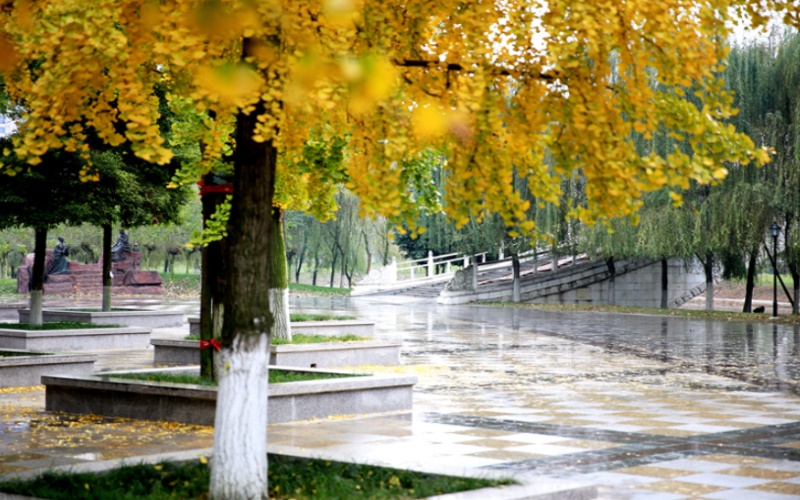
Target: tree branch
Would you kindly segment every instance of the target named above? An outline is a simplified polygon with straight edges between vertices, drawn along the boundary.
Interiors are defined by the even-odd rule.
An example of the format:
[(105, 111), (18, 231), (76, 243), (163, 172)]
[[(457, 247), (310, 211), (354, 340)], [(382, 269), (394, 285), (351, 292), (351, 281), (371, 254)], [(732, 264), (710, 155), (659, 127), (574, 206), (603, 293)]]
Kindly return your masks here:
[[(437, 68), (443, 69), (448, 72), (455, 71), (468, 71), (468, 68), (464, 68), (460, 63), (444, 63), (436, 61), (432, 61), (409, 59), (402, 59), (396, 58), (391, 61), (396, 66), (408, 68), (428, 68), (432, 69)], [(512, 72), (505, 68), (492, 66), (493, 72), (498, 75), (503, 76), (513, 76)], [(557, 79), (557, 75), (545, 73), (539, 73), (537, 78), (548, 81), (553, 81)]]

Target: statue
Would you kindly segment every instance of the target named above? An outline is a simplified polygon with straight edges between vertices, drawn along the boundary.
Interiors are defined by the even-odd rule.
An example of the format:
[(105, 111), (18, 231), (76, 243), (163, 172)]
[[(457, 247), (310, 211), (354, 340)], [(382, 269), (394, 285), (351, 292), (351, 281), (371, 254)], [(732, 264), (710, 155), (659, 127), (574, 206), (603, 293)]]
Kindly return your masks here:
[(59, 236), (58, 238), (58, 242), (52, 253), (52, 262), (48, 274), (54, 275), (69, 274), (69, 262), (67, 258), (69, 253), (69, 249), (65, 242), (64, 238)]
[(112, 262), (118, 262), (123, 261), (127, 259), (126, 253), (131, 251), (131, 247), (129, 243), (129, 236), (124, 230), (120, 230), (119, 236), (117, 240), (113, 245), (111, 249), (112, 258)]

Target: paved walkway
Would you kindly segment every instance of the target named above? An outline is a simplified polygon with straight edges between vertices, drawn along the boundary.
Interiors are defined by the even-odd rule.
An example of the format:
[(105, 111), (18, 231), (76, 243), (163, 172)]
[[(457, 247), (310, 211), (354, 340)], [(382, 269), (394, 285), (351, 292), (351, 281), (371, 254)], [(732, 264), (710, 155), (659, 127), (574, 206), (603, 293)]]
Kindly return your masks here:
[[(413, 412), (269, 426), (270, 451), (285, 451), (399, 466), (525, 471), (544, 477), (598, 485), (601, 499), (781, 499), (800, 498), (800, 396), (800, 330), (776, 325), (692, 321), (676, 318), (588, 313), (557, 313), (513, 308), (444, 306), (398, 297), (356, 299), (326, 298), (295, 299), (296, 310), (352, 312), (360, 318), (376, 320), (378, 338), (404, 340), (402, 364), (396, 367), (359, 367), (365, 371), (418, 374)], [(211, 447), (212, 428), (43, 413), (43, 390), (0, 392), (0, 473), (65, 464)], [(152, 350), (103, 352), (98, 369), (151, 365)], [(174, 337), (183, 335), (184, 329), (158, 330), (154, 336)], [(194, 304), (169, 304), (193, 310)]]

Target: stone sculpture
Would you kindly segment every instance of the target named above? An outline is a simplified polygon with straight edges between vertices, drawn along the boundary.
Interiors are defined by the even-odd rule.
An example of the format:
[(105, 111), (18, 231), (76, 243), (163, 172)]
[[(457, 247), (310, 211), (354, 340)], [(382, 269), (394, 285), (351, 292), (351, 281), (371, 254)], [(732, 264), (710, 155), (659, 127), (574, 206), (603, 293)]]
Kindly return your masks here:
[(131, 251), (131, 247), (129, 241), (129, 236), (124, 230), (120, 230), (120, 233), (118, 238), (111, 248), (112, 258), (112, 262), (120, 262), (126, 260), (127, 256), (126, 254)]
[(54, 275), (70, 274), (69, 267), (69, 262), (67, 258), (69, 253), (69, 248), (65, 243), (64, 237), (58, 237), (58, 242), (53, 251), (51, 257), (51, 263), (47, 274)]

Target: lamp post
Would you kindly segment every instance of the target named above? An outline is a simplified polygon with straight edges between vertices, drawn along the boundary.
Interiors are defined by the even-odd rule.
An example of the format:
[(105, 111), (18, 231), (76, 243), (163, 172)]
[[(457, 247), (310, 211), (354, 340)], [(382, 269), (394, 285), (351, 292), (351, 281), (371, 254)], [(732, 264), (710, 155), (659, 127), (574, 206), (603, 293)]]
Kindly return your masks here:
[(781, 228), (774, 221), (770, 227), (770, 231), (773, 239), (773, 317), (778, 317), (777, 292), (777, 239), (780, 233)]

